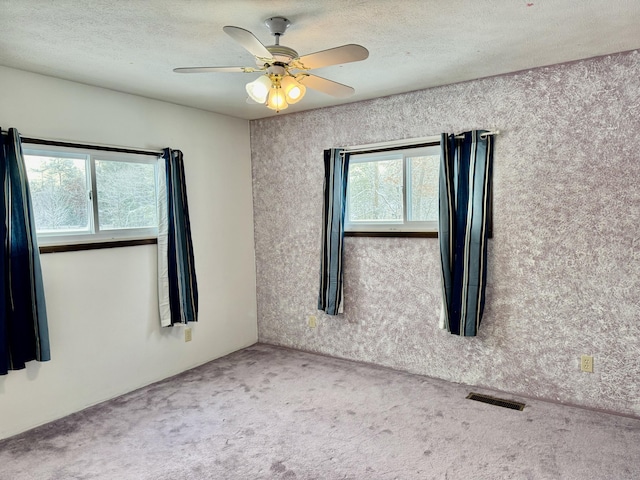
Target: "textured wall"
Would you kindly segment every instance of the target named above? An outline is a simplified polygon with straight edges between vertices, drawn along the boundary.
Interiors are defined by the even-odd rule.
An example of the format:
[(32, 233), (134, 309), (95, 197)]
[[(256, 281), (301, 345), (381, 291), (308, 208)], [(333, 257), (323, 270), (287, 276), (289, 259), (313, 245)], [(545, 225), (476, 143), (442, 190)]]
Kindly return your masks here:
[[(636, 51), (341, 106), (251, 122), (259, 335), (260, 341), (383, 365), (453, 381), (640, 416), (640, 94), (640, 54)], [(458, 338), (438, 329), (440, 293), (437, 239), (383, 238), (346, 238), (345, 260), (345, 315), (330, 317), (316, 311), (320, 249), (323, 172), (322, 151), (326, 148), (440, 134), (484, 127), (503, 130), (495, 143), (494, 190), (494, 239), (490, 242), (487, 306), (478, 338)], [(579, 354), (594, 355), (595, 374), (579, 372)], [(310, 329), (306, 322), (309, 315), (318, 315), (318, 328)]]

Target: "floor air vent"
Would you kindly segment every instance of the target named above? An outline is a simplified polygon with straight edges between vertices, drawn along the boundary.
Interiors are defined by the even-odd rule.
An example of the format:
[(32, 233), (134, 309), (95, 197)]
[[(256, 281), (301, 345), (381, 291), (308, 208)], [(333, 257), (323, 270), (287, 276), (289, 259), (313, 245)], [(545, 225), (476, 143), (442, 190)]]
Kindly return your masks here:
[(525, 404), (523, 403), (498, 398), (486, 395), (474, 393), (472, 392), (465, 398), (489, 404), (520, 411), (524, 410)]

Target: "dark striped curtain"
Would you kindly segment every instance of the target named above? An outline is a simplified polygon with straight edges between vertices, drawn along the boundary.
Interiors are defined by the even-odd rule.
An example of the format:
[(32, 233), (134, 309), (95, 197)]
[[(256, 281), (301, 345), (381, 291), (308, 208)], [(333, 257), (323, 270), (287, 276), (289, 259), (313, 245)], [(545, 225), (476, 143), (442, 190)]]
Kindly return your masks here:
[(484, 306), (487, 268), (487, 245), (492, 177), (493, 137), (489, 135), (482, 137), (483, 131), (471, 131), (458, 136), (441, 134), (441, 154), (439, 208), (439, 236), (442, 270), (443, 300), (443, 325), (450, 333), (462, 336), (475, 336), (481, 323)]
[(8, 374), (8, 370), (16, 370), (25, 368), (25, 363), (32, 360), (43, 361), (50, 360), (50, 352), (46, 308), (39, 253), (29, 190), (19, 134), (15, 129), (9, 129), (8, 134), (0, 134), (0, 179), (3, 193), (0, 197), (0, 213), (5, 221), (0, 222), (0, 235), (3, 240), (4, 248), (0, 263), (2, 274), (0, 281), (0, 375)]
[(177, 323), (197, 322), (198, 304), (198, 293), (189, 216), (184, 170), (183, 155), (181, 151), (165, 148), (159, 162), (159, 190), (158, 195), (159, 207), (158, 262), (159, 295), (161, 326), (171, 326)]
[(324, 150), (325, 177), (324, 182), (324, 205), (323, 212), (320, 281), (318, 304), (318, 309), (330, 315), (336, 315), (343, 312), (343, 252), (344, 224), (349, 154), (340, 149)]

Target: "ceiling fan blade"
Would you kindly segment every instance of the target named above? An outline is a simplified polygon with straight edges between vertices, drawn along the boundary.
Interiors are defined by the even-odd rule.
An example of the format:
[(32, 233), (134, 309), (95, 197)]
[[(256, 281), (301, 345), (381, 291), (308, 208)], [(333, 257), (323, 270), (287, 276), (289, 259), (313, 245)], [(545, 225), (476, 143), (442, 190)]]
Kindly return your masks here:
[(360, 45), (353, 44), (349, 44), (338, 47), (309, 54), (297, 59), (296, 64), (303, 69), (314, 69), (334, 65), (364, 60), (369, 56), (368, 50)]
[(262, 70), (265, 70), (251, 67), (227, 67), (184, 67), (172, 69), (175, 73), (207, 73), (211, 72), (234, 73), (250, 73)]
[(356, 92), (352, 87), (345, 85), (314, 75), (304, 75), (297, 80), (305, 86), (332, 96), (340, 98), (344, 98), (352, 95)]
[(223, 31), (233, 38), (236, 41), (253, 55), (258, 58), (263, 59), (273, 59), (272, 55), (262, 43), (249, 31), (235, 26), (223, 26)]

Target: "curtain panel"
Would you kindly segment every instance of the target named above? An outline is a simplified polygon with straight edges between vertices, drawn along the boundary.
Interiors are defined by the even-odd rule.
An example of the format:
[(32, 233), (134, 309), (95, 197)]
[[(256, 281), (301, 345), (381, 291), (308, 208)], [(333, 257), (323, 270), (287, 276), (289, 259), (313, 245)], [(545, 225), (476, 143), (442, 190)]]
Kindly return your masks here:
[(0, 259), (0, 267), (2, 274), (0, 281), (0, 375), (8, 374), (8, 370), (24, 369), (27, 361), (50, 361), (50, 349), (46, 309), (41, 267), (31, 200), (19, 133), (14, 129), (9, 129), (8, 134), (0, 134), (0, 182), (2, 186), (2, 194), (0, 198), (0, 213), (5, 221), (0, 222), (0, 235), (3, 240), (3, 254)]
[(481, 322), (484, 308), (487, 267), (487, 246), (492, 179), (493, 139), (491, 135), (482, 135), (486, 131), (471, 131), (457, 136), (443, 133), (441, 137), (441, 160), (439, 186), (439, 236), (442, 270), (443, 306), (441, 325), (451, 333), (462, 336), (476, 336)]
[(197, 322), (198, 304), (198, 293), (189, 216), (184, 169), (183, 155), (181, 151), (165, 148), (159, 160), (158, 185), (158, 212), (159, 216), (158, 237), (158, 279), (160, 320), (162, 326), (171, 326), (177, 323)]
[(324, 150), (324, 164), (325, 168), (322, 234), (320, 278), (320, 284), (318, 302), (318, 309), (330, 315), (336, 315), (343, 312), (343, 252), (345, 211), (349, 154), (341, 149)]

